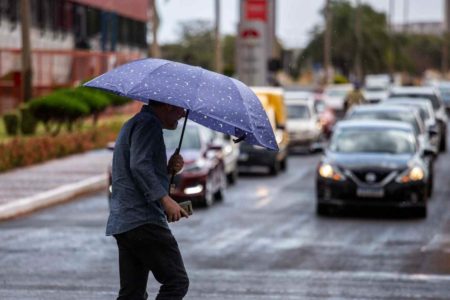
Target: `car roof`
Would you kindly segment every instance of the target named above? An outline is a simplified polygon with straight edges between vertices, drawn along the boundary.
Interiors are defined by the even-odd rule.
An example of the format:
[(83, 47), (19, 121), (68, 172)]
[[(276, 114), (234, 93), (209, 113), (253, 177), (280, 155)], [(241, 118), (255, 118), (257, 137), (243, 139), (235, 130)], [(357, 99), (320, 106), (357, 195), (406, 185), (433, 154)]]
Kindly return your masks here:
[(380, 120), (343, 120), (336, 123), (336, 128), (359, 128), (382, 129), (395, 129), (414, 132), (412, 125), (408, 123), (400, 121)]
[(432, 105), (431, 100), (430, 100), (426, 98), (410, 98), (406, 97), (404, 98), (400, 97), (398, 98), (388, 98), (380, 104), (388, 104), (392, 103), (393, 104), (398, 103), (416, 105), (414, 106), (419, 106), (419, 105), (423, 107), (428, 106), (432, 109)]
[(352, 84), (333, 84), (331, 85), (327, 85), (325, 88), (325, 90), (346, 90), (354, 88)]
[(261, 92), (269, 92), (279, 94), (283, 94), (284, 92), (283, 88), (278, 87), (262, 86), (253, 86), (249, 87), (256, 93)]
[(406, 107), (391, 105), (393, 106), (383, 105), (358, 105), (360, 106), (356, 106), (352, 107), (351, 112), (364, 112), (369, 111), (367, 112), (376, 111), (386, 111), (405, 112), (409, 112), (417, 110), (417, 108), (411, 107)]
[(314, 94), (310, 92), (304, 91), (285, 91), (285, 100), (287, 101), (291, 100), (304, 99), (314, 99)]
[(391, 89), (391, 93), (394, 94), (415, 94), (419, 95), (421, 94), (425, 95), (434, 94), (436, 93), (436, 89), (435, 87), (427, 86), (409, 86), (405, 87), (394, 87)]

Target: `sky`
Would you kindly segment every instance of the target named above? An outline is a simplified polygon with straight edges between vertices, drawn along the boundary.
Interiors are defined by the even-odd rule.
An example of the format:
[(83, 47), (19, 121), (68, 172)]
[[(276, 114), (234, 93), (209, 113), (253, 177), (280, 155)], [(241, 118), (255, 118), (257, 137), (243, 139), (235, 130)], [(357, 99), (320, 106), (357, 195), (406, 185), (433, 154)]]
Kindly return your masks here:
[[(306, 46), (310, 38), (309, 33), (315, 25), (319, 25), (323, 23), (320, 11), (325, 4), (325, 0), (276, 0), (277, 4), (277, 18), (276, 31), (278, 36), (285, 48), (300, 48)], [(161, 19), (160, 36), (161, 43), (175, 42), (179, 38), (180, 26), (181, 22), (192, 20), (208, 20), (212, 22), (214, 18), (214, 6), (215, 0), (157, 0), (158, 7)], [(422, 21), (442, 21), (444, 17), (444, 0), (393, 0), (395, 5), (393, 15), (394, 19), (394, 23), (403, 23), (406, 15), (407, 22)], [(239, 16), (239, 0), (221, 0), (221, 30), (222, 34), (235, 34)], [(360, 0), (362, 3), (369, 4), (378, 11), (388, 12), (390, 0)], [(407, 13), (405, 14), (405, 3), (407, 3)], [(350, 2), (356, 3), (356, 0), (350, 0)]]

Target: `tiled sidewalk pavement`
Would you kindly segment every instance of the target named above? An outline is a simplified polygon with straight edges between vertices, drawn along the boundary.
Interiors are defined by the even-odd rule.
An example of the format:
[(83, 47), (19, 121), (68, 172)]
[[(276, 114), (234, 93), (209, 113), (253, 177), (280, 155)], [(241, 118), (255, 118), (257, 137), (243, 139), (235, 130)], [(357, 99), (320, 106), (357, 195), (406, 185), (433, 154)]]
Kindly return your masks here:
[(31, 211), (67, 200), (81, 194), (106, 188), (107, 182), (107, 168), (112, 158), (112, 152), (105, 149), (103, 150), (98, 150), (54, 160), (41, 164), (29, 167), (18, 169), (0, 174), (0, 220), (11, 218)]

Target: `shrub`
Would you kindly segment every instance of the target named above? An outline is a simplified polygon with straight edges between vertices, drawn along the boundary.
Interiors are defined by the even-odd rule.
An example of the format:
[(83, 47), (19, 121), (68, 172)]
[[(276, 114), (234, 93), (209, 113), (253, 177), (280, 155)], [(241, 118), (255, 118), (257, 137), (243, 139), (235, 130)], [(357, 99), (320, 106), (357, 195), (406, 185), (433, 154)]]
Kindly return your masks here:
[(111, 102), (107, 95), (99, 90), (95, 90), (90, 88), (82, 87), (78, 87), (70, 91), (71, 95), (76, 98), (90, 108), (90, 112), (93, 116), (93, 121), (94, 125), (96, 125), (100, 113), (106, 109), (111, 103)]
[(77, 132), (56, 136), (31, 137), (23, 138), (15, 138), (11, 141), (0, 144), (0, 172), (19, 167), (26, 166), (42, 162), (48, 160), (86, 151), (105, 147), (108, 142), (115, 140), (122, 124), (120, 121), (102, 125), (97, 128), (81, 132)]
[(27, 135), (31, 135), (35, 134), (37, 126), (38, 121), (37, 120), (32, 113), (28, 105), (22, 105), (20, 108), (21, 116), (21, 120), (20, 125), (22, 134)]
[[(58, 134), (63, 124), (66, 123), (70, 132), (73, 124), (79, 118), (89, 115), (89, 107), (85, 104), (77, 99), (66, 90), (59, 90), (46, 96), (34, 100), (30, 102), (30, 108), (33, 114), (38, 120), (43, 122), (47, 131), (52, 133), (54, 136)], [(51, 128), (54, 124), (55, 128)]]
[(335, 84), (344, 84), (349, 83), (349, 81), (344, 75), (336, 74), (333, 80), (334, 85)]
[(3, 115), (3, 119), (4, 121), (5, 127), (7, 134), (11, 136), (16, 135), (17, 135), (19, 126), (19, 116), (17, 112), (11, 112)]

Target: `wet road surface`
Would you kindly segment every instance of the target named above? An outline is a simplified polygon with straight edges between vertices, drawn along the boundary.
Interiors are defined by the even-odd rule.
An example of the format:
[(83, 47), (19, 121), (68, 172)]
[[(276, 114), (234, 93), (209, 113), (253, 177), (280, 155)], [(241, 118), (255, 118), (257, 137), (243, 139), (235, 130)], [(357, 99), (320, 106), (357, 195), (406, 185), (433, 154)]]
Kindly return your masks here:
[[(450, 299), (450, 154), (440, 155), (436, 168), (434, 196), (429, 203), (427, 219), (406, 218), (400, 214), (384, 211), (361, 215), (361, 211), (352, 211), (330, 217), (316, 217), (315, 209), (314, 174), (319, 155), (296, 155), (290, 157), (287, 172), (275, 177), (254, 174), (241, 176), (236, 184), (226, 191), (225, 200), (208, 209), (195, 209), (194, 216), (171, 227), (179, 243), (191, 281), (190, 289), (186, 299), (199, 300), (244, 299)], [(0, 223), (0, 299), (114, 299), (118, 289), (117, 251), (114, 239), (103, 235), (108, 211), (106, 193), (99, 193), (67, 204), (47, 209), (16, 220)], [(149, 281), (150, 299), (154, 298), (157, 286), (152, 277)]]

